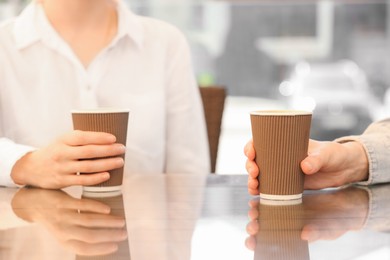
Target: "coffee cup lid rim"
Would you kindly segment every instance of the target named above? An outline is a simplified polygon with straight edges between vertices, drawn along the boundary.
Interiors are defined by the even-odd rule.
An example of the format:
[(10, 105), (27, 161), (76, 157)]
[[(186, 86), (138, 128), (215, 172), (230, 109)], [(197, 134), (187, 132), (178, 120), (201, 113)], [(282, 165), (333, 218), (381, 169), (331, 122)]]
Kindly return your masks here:
[(307, 115), (312, 115), (312, 112), (308, 111), (300, 110), (256, 110), (249, 113), (252, 115), (273, 116), (290, 116)]
[(88, 113), (94, 114), (95, 113), (126, 113), (130, 112), (130, 110), (125, 108), (106, 107), (100, 107), (102, 108), (95, 108), (79, 109), (75, 109), (71, 110), (71, 112), (72, 114), (83, 113), (83, 114)]

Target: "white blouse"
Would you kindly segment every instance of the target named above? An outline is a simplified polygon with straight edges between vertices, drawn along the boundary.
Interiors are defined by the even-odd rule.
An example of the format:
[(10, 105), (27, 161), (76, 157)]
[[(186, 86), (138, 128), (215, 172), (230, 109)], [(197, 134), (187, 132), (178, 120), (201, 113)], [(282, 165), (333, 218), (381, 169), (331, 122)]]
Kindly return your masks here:
[(10, 172), (15, 162), (27, 152), (47, 144), (60, 135), (72, 129), (71, 109), (103, 107), (118, 107), (130, 109), (126, 157), (126, 167), (128, 171), (140, 173), (172, 172), (179, 173), (209, 172), (209, 156), (206, 130), (199, 90), (194, 78), (188, 44), (184, 36), (174, 27), (161, 21), (136, 15), (130, 12), (122, 2), (118, 2), (118, 34), (110, 44), (85, 68), (67, 44), (56, 32), (47, 19), (41, 6), (33, 0), (19, 16), (0, 25), (0, 185), (10, 186), (14, 185), (10, 177)]

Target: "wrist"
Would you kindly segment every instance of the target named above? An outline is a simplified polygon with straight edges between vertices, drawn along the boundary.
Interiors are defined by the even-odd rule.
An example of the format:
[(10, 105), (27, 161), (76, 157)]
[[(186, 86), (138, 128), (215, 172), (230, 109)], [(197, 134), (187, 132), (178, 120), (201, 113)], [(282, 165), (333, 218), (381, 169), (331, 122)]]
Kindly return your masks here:
[(353, 183), (357, 182), (366, 181), (368, 178), (368, 173), (369, 165), (367, 156), (363, 146), (361, 143), (354, 141), (349, 141), (351, 142), (342, 143), (342, 145), (346, 148), (346, 152), (349, 154), (348, 159), (348, 163), (351, 171), (350, 178), (350, 182)]
[(31, 156), (32, 152), (29, 152), (23, 156), (17, 161), (16, 162), (12, 168), (11, 173), (10, 175), (13, 182), (18, 185), (26, 185), (27, 183), (25, 174), (29, 171), (26, 169), (26, 165), (28, 164), (29, 157)]

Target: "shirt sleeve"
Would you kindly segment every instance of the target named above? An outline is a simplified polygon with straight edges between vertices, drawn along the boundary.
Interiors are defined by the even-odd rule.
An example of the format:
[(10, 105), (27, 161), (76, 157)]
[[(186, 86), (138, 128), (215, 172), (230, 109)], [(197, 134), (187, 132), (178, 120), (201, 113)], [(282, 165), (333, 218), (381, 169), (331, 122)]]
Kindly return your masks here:
[(14, 143), (14, 142), (6, 138), (0, 138), (0, 186), (16, 187), (19, 186), (15, 184), (11, 178), (10, 174), (13, 167), (17, 160), (18, 160), (27, 153), (36, 149), (33, 147)]
[[(15, 184), (12, 180), (10, 175), (13, 167), (16, 162), (24, 155), (34, 149), (33, 147), (24, 145), (18, 144), (11, 140), (5, 133), (13, 127), (12, 125), (4, 125), (2, 113), (6, 113), (3, 111), (6, 111), (3, 106), (2, 101), (4, 99), (8, 99), (13, 98), (8, 96), (6, 97), (2, 96), (4, 86), (2, 80), (0, 87), (0, 187), (3, 186), (13, 187), (20, 186)], [(3, 74), (2, 68), (0, 68), (0, 78), (3, 79), (5, 78)], [(0, 52), (0, 59), (7, 59), (2, 56), (2, 52)]]
[(372, 124), (368, 127), (362, 135), (356, 136), (349, 136), (336, 139), (336, 141), (342, 143), (347, 142), (354, 141), (358, 142), (362, 144), (366, 152), (368, 158), (369, 164), (369, 176), (368, 180), (363, 182), (359, 182), (359, 184), (366, 185), (390, 182), (390, 159), (390, 118), (385, 120), (379, 121)]
[(390, 231), (390, 217), (389, 219), (390, 211), (390, 202), (389, 204), (390, 189), (389, 185), (377, 185), (373, 186), (367, 187), (366, 188), (369, 194), (369, 210), (367, 219), (365, 224), (365, 228), (378, 231), (386, 231), (386, 232)]
[(167, 67), (167, 132), (166, 173), (210, 173), (210, 161), (206, 126), (201, 98), (199, 88), (196, 82), (190, 55), (190, 49), (184, 36), (178, 30), (174, 30), (170, 39), (168, 55), (170, 58)]

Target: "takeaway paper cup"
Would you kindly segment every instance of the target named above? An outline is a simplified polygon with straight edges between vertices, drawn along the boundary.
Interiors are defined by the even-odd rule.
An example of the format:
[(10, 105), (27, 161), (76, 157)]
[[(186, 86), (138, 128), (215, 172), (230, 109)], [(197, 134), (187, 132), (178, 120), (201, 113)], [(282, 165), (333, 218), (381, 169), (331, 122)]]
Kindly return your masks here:
[(253, 141), (256, 154), (256, 163), (260, 169), (259, 181), (260, 197), (264, 199), (279, 200), (301, 199), (303, 191), (304, 175), (300, 167), (300, 162), (307, 156), (308, 144), (309, 141), (312, 112), (287, 110), (266, 110), (264, 111), (254, 111), (250, 113)]

